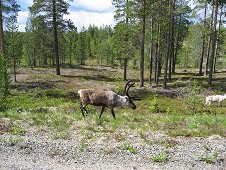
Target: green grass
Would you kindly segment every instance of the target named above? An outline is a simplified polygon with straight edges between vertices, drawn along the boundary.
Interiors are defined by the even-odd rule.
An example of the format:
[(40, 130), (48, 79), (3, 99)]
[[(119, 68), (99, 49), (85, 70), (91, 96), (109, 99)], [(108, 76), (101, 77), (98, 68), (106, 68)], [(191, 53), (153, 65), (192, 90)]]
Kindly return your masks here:
[(18, 144), (24, 140), (24, 139), (17, 135), (13, 135), (8, 138), (3, 140), (3, 142), (7, 144), (8, 145), (13, 146)]
[[(12, 93), (7, 99), (6, 105), (4, 110), (0, 112), (0, 117), (6, 117), (13, 121), (20, 120), (18, 124), (13, 124), (11, 131), (14, 134), (22, 134), (26, 133), (26, 127), (35, 127), (43, 129), (47, 129), (53, 132), (53, 138), (67, 138), (69, 130), (78, 122), (84, 122), (81, 128), (93, 132), (110, 133), (114, 133), (121, 129), (125, 129), (138, 132), (145, 139), (145, 133), (151, 130), (158, 131), (164, 131), (171, 136), (200, 136), (205, 137), (214, 134), (225, 136), (226, 119), (225, 115), (226, 111), (226, 102), (223, 103), (224, 107), (217, 107), (216, 103), (209, 107), (203, 107), (204, 99), (194, 100), (197, 94), (196, 92), (206, 87), (207, 83), (200, 81), (197, 77), (197, 82), (190, 86), (190, 98), (174, 97), (169, 97), (162, 95), (155, 95), (146, 88), (136, 90), (134, 96), (138, 96), (142, 97), (142, 101), (133, 101), (137, 104), (137, 109), (133, 110), (129, 108), (115, 108), (116, 119), (113, 118), (109, 109), (106, 109), (102, 116), (101, 120), (98, 119), (101, 107), (87, 106), (90, 113), (84, 120), (79, 107), (80, 102), (76, 93), (70, 94), (70, 90), (66, 87), (74, 87), (73, 92), (80, 88), (80, 84), (75, 87), (70, 82), (74, 80), (69, 76), (57, 76), (49, 74), (40, 74), (36, 75), (34, 74), (28, 78), (29, 82), (35, 80), (35, 86), (31, 84), (17, 84), (12, 88)], [(125, 82), (122, 82), (119, 74), (116, 82), (111, 82), (114, 86), (116, 92), (123, 94)], [(184, 77), (187, 79), (169, 83), (169, 87), (176, 88), (180, 83), (184, 86), (190, 82), (189, 77)], [(114, 136), (119, 140), (125, 140), (124, 136)], [(50, 111), (48, 107), (55, 107), (56, 111)], [(84, 79), (76, 77), (76, 81), (84, 81)], [(50, 76), (52, 81), (44, 84), (44, 80), (50, 80)], [(217, 92), (222, 92), (221, 87), (217, 87)], [(60, 82), (64, 84), (56, 86)], [(182, 75), (174, 75), (178, 77)], [(95, 74), (99, 74), (97, 71)]]
[[(115, 109), (116, 119), (113, 119), (109, 109), (104, 112), (101, 120), (98, 120), (99, 112), (100, 108), (98, 106), (95, 110), (91, 105), (90, 113), (87, 118), (84, 119), (79, 108), (79, 101), (72, 102), (64, 99), (53, 98), (49, 99), (42, 97), (36, 100), (32, 100), (32, 103), (28, 98), (24, 97), (24, 103), (20, 101), (17, 103), (21, 103), (19, 108), (23, 108), (27, 109), (27, 113), (19, 113), (14, 105), (11, 110), (0, 112), (0, 117), (5, 117), (14, 120), (22, 120), (29, 123), (31, 119), (31, 126), (38, 126), (51, 128), (54, 131), (67, 131), (72, 125), (72, 121), (86, 121), (90, 122), (89, 127), (101, 126), (104, 130), (114, 132), (118, 129), (127, 127), (130, 130), (139, 132), (140, 131), (145, 132), (149, 130), (160, 131), (165, 131), (171, 136), (208, 136), (214, 134), (218, 134), (224, 137), (225, 133), (226, 119), (224, 114), (218, 113), (215, 114), (201, 113), (193, 115), (185, 113), (181, 113), (179, 108), (177, 114), (176, 112), (177, 106), (171, 108), (171, 112), (167, 112), (153, 113), (148, 110), (149, 105), (144, 103), (148, 103), (149, 99), (145, 99), (137, 104), (138, 108), (136, 111), (130, 109), (122, 108)], [(57, 112), (51, 112), (45, 109), (45, 107), (51, 107), (58, 107)], [(11, 99), (11, 106), (19, 99), (15, 97)], [(14, 129), (14, 133), (19, 133), (19, 124), (18, 127)], [(159, 99), (161, 109), (161, 102), (163, 103), (167, 102)], [(169, 99), (164, 97), (163, 99), (168, 101)], [(28, 100), (31, 103), (29, 107)], [(39, 106), (36, 109), (35, 106)]]
[(218, 153), (216, 152), (214, 153), (210, 156), (205, 156), (200, 158), (200, 161), (202, 161), (206, 163), (210, 163), (209, 164), (213, 163), (217, 160), (218, 156)]
[(11, 133), (14, 135), (24, 135), (26, 132), (26, 130), (21, 127), (18, 123), (14, 123), (13, 127), (11, 127)]
[(13, 109), (17, 109), (21, 108), (26, 109), (31, 109), (39, 107), (58, 106), (62, 104), (63, 103), (70, 102), (72, 102), (67, 99), (61, 98), (54, 98), (45, 96), (39, 97), (28, 95), (24, 94), (26, 95), (16, 96), (10, 96), (7, 101), (7, 108)]
[(83, 152), (87, 149), (88, 145), (87, 146), (86, 138), (83, 137), (80, 142), (80, 151)]
[(45, 127), (51, 130), (56, 133), (63, 133), (60, 135), (58, 135), (54, 137), (55, 138), (57, 138), (57, 136), (60, 138), (60, 136), (65, 136), (65, 134), (69, 128), (70, 128), (72, 123), (69, 121), (73, 119), (69, 116), (62, 113), (58, 113), (44, 112), (32, 112), (31, 114), (30, 112), (30, 117), (32, 121), (31, 127), (32, 126)]
[(9, 110), (1, 112), (0, 113), (0, 117), (10, 118), (12, 120), (19, 120), (25, 118), (23, 115), (19, 114), (14, 110)]
[(152, 161), (154, 162), (163, 163), (167, 161), (167, 154), (164, 152), (159, 153), (161, 154), (154, 154), (151, 158)]
[(130, 144), (125, 143), (123, 144), (122, 144), (121, 148), (122, 150), (126, 150), (133, 154), (136, 154), (138, 152), (137, 148), (134, 147)]
[(66, 131), (62, 131), (60, 132), (55, 132), (52, 136), (53, 139), (61, 139), (65, 140), (70, 138), (70, 134)]

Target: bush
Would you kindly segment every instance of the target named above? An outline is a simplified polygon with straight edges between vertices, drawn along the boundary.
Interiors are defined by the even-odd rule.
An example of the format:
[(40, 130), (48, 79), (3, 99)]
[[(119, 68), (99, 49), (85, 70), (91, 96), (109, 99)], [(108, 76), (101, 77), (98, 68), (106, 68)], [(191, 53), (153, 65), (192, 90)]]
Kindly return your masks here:
[(9, 92), (10, 76), (7, 70), (6, 62), (5, 61), (4, 57), (0, 52), (0, 97), (1, 95), (0, 100), (0, 110), (4, 110), (6, 106), (7, 101), (6, 100), (7, 95), (8, 97)]
[(149, 111), (152, 112), (159, 112), (159, 102), (157, 97), (158, 97), (156, 93), (153, 98), (153, 99), (150, 100), (149, 107)]
[(2, 96), (6, 96), (10, 93), (9, 92), (10, 76), (7, 70), (7, 66), (3, 55), (1, 53), (0, 56), (0, 94), (4, 95)]
[(191, 114), (195, 114), (199, 112), (198, 111), (202, 110), (200, 103), (204, 102), (203, 101), (203, 97), (201, 95), (200, 97), (201, 89), (202, 89), (201, 86), (200, 87), (196, 81), (194, 81), (189, 85), (188, 90), (188, 97), (187, 95), (185, 99), (184, 99), (186, 110), (187, 112)]

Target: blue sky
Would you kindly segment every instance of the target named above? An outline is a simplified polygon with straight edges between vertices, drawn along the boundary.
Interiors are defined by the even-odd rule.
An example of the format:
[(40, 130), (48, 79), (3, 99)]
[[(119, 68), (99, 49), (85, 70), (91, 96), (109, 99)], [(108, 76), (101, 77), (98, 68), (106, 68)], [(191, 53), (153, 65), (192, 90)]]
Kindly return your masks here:
[[(65, 19), (71, 19), (74, 23), (77, 28), (78, 26), (78, 31), (83, 26), (87, 27), (91, 24), (93, 24), (97, 26), (108, 25), (114, 26), (115, 23), (114, 18), (114, 6), (111, 5), (112, 0), (73, 0), (73, 2), (70, 2), (71, 5), (69, 9), (70, 14), (67, 16), (65, 16)], [(25, 31), (25, 28), (28, 15), (28, 7), (32, 5), (33, 1), (34, 0), (17, 0), (18, 4), (21, 6), (20, 11), (18, 14), (18, 17), (19, 31)]]

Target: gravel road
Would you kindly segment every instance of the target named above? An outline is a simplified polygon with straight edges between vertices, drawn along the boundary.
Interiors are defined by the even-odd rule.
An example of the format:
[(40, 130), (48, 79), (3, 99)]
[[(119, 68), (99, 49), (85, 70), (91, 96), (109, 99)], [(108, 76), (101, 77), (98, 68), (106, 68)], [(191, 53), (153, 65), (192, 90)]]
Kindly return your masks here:
[[(51, 135), (46, 133), (32, 134), (27, 134), (23, 136), (14, 135), (5, 133), (0, 135), (0, 151), (1, 155), (0, 160), (0, 170), (29, 170), (64, 169), (84, 169), (91, 170), (108, 169), (127, 170), (135, 169), (139, 170), (152, 169), (156, 170), (161, 169), (165, 170), (168, 169), (176, 170), (191, 169), (202, 169), (220, 170), (226, 169), (226, 139), (216, 135), (211, 136), (207, 138), (185, 137), (179, 137), (175, 138), (169, 137), (163, 133), (149, 132), (145, 134), (145, 138), (141, 138), (141, 135), (128, 131), (120, 131), (112, 133), (108, 132), (102, 133), (95, 132), (84, 133), (78, 130), (72, 132), (69, 139), (52, 139)], [(154, 162), (154, 158), (161, 154), (165, 156), (164, 162)], [(126, 139), (121, 140), (119, 136), (124, 136)], [(161, 161), (161, 158), (157, 158), (157, 161)]]

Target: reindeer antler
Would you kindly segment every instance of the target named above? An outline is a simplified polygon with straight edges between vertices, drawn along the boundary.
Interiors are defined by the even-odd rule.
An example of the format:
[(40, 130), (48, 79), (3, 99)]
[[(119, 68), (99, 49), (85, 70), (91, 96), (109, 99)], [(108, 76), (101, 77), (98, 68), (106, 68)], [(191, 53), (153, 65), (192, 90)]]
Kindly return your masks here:
[(128, 92), (130, 91), (128, 90), (132, 87), (136, 87), (134, 86), (135, 84), (135, 82), (131, 82), (131, 80), (128, 80), (126, 84), (125, 85), (125, 92), (128, 97), (133, 100), (141, 100), (141, 98), (139, 97), (131, 97)]
[(127, 96), (131, 98), (128, 93), (129, 89), (132, 87), (134, 87), (135, 82), (131, 82), (131, 80), (128, 80), (126, 84), (125, 85), (125, 92)]

